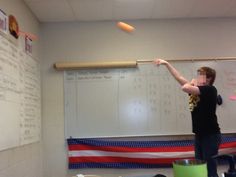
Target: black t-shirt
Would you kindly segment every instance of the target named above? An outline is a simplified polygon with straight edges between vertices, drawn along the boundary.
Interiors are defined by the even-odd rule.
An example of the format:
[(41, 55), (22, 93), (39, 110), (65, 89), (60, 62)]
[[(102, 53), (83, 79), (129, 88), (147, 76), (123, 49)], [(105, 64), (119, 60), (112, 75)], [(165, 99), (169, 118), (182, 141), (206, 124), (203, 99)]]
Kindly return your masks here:
[(193, 106), (193, 110), (191, 111), (192, 117), (192, 123), (193, 133), (197, 134), (198, 135), (204, 135), (220, 133), (220, 129), (217, 120), (216, 112), (217, 94), (217, 90), (214, 86), (210, 86), (209, 85), (205, 86), (198, 86), (200, 91), (200, 95), (197, 96), (197, 100), (195, 105)]

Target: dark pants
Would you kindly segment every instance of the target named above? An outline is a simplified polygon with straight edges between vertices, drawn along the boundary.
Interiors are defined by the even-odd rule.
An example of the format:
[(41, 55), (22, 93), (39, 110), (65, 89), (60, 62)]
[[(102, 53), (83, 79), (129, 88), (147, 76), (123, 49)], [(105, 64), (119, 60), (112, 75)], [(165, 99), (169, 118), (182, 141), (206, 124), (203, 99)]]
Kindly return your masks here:
[(219, 144), (220, 146), (221, 140), (221, 134), (214, 134), (210, 135), (205, 135), (203, 136), (195, 135), (195, 158), (197, 159), (206, 161), (207, 163), (208, 177), (218, 177), (217, 172), (217, 168), (216, 161), (213, 159), (211, 157), (218, 154)]

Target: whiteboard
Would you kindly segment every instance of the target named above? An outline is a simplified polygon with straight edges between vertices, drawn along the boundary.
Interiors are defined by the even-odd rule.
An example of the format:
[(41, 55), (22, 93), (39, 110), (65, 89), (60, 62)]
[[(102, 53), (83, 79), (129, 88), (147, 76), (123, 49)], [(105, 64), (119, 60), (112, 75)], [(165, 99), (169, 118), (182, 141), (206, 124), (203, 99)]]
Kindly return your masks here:
[[(66, 138), (73, 137), (83, 138), (100, 137), (115, 137), (138, 136), (173, 135), (192, 134), (191, 119), (188, 103), (188, 95), (182, 91), (180, 85), (172, 77), (165, 66), (156, 66), (152, 64), (139, 64), (137, 68), (127, 69), (104, 69), (69, 71), (64, 71), (65, 119), (65, 134)], [(184, 61), (171, 63), (188, 79), (196, 78), (197, 69), (202, 66), (209, 66), (215, 69), (217, 73), (215, 84), (219, 94), (223, 97), (223, 105), (217, 107), (218, 122), (223, 133), (236, 133), (235, 129), (236, 121), (235, 117), (236, 113), (236, 101), (229, 100), (229, 96), (236, 95), (236, 61)]]
[(0, 124), (0, 150), (18, 146), (35, 142), (40, 140), (41, 120), (41, 108), (40, 85), (40, 76), (39, 63), (21, 49), (21, 46), (16, 43), (13, 43), (6, 38), (0, 35), (0, 111), (1, 115)]

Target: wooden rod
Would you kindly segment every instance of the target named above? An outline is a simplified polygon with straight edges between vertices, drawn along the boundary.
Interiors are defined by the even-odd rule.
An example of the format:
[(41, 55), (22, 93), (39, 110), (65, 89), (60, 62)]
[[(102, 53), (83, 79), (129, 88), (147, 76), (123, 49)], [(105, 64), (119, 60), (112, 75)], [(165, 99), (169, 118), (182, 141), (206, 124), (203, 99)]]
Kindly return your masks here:
[[(54, 68), (58, 70), (65, 70), (84, 69), (91, 69), (110, 68), (136, 68), (138, 64), (149, 63), (154, 61), (154, 59), (151, 59), (147, 60), (142, 60), (122, 61), (118, 61), (100, 62), (58, 62), (54, 64)], [(209, 57), (207, 58), (191, 58), (173, 59), (167, 59), (165, 60), (173, 62), (188, 61), (208, 61), (227, 60), (236, 60), (236, 57)]]
[[(236, 57), (209, 57), (207, 58), (190, 58), (174, 59), (165, 59), (165, 60), (173, 62), (188, 61), (212, 61), (216, 60), (214, 61), (221, 60), (236, 60)], [(148, 63), (155, 61), (153, 60), (155, 59), (150, 59), (148, 60), (137, 60), (137, 64)]]
[(66, 70), (83, 69), (91, 69), (108, 68), (133, 68), (137, 67), (137, 61), (133, 60), (135, 61), (119, 61), (101, 62), (58, 62), (54, 64), (54, 68), (58, 70)]

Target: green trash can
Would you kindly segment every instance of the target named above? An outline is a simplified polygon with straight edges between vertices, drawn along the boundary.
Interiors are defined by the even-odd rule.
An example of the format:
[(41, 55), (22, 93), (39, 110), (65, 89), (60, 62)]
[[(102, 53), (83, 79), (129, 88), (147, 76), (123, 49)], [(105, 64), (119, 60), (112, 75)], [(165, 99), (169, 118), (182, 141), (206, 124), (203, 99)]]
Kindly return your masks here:
[(188, 159), (184, 159), (182, 160), (177, 160), (173, 162), (174, 177), (207, 177), (207, 167), (206, 162), (200, 160)]

